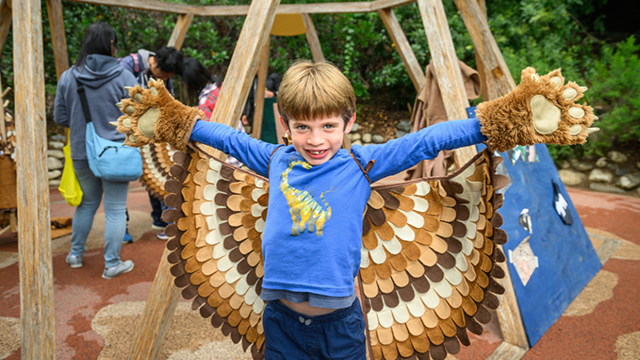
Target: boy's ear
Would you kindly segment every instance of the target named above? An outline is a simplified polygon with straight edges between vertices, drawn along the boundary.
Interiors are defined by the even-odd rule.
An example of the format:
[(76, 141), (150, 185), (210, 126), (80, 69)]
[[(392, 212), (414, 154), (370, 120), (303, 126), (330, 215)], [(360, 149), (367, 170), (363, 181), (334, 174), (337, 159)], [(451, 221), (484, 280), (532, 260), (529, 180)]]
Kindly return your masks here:
[(279, 117), (279, 120), (284, 129), (287, 134), (290, 134), (290, 130), (287, 122), (286, 124), (280, 115)]
[(356, 114), (355, 111), (351, 118), (347, 123), (345, 127), (344, 133), (346, 134), (350, 133), (351, 130), (356, 120)]

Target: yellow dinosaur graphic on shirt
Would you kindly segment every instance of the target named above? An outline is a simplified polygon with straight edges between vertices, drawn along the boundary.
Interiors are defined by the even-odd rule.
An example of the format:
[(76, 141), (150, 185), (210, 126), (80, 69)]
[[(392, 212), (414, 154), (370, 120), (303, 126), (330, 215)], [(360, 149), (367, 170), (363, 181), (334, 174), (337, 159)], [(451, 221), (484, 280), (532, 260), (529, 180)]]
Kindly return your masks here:
[(309, 170), (312, 166), (307, 162), (301, 159), (293, 159), (289, 161), (289, 167), (282, 173), (281, 178), (280, 188), (288, 203), (293, 223), (292, 232), (292, 236), (296, 236), (308, 229), (309, 232), (314, 232), (315, 227), (316, 236), (322, 236), (324, 224), (331, 218), (331, 208), (323, 195), (330, 190), (321, 193), (319, 199), (323, 203), (324, 207), (314, 199), (313, 195), (305, 190), (300, 190), (293, 187), (288, 184), (288, 175), (295, 165), (299, 165)]

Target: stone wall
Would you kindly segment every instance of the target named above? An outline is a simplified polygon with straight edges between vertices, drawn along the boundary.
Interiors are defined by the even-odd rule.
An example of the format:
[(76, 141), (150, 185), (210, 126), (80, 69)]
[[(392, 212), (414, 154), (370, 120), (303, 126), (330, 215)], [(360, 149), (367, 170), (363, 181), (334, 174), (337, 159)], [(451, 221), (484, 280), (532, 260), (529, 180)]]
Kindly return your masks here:
[(640, 196), (640, 162), (634, 162), (628, 155), (618, 151), (610, 151), (607, 156), (599, 158), (595, 161), (590, 161), (586, 159), (580, 160), (574, 159), (570, 161), (563, 161), (558, 168), (560, 177), (566, 186), (586, 188), (596, 191), (628, 195), (633, 196)]

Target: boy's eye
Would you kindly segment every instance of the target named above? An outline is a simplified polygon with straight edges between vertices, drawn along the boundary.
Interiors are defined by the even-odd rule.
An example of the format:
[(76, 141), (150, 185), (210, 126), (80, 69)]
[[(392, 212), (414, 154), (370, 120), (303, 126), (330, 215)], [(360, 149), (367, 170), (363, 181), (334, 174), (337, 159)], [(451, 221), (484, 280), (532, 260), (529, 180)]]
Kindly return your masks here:
[(327, 124), (323, 126), (327, 129), (331, 129), (335, 128), (335, 125), (331, 124)]
[(298, 125), (296, 128), (299, 130), (306, 130), (308, 127), (304, 125)]

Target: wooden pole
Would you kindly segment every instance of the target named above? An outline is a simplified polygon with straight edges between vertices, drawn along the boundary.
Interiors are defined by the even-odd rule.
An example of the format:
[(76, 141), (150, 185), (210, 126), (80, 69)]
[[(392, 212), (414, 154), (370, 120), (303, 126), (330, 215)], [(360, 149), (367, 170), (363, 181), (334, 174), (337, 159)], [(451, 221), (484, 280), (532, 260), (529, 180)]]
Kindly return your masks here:
[[(488, 27), (486, 11), (484, 0), (473, 0), (469, 2), (465, 0), (454, 0), (470, 33), (474, 32), (473, 38), (476, 45), (476, 58), (483, 87), (483, 100), (491, 100), (506, 94), (514, 88), (515, 84), (512, 78), (500, 51)], [(504, 265), (503, 269), (506, 275), (498, 281), (505, 289), (505, 294), (499, 297), (501, 305), (496, 311), (504, 342), (514, 345), (521, 349), (509, 348), (509, 351), (516, 351), (519, 355), (523, 349), (528, 349), (529, 345), (526, 335), (508, 266)], [(500, 351), (508, 351), (501, 347), (493, 353), (497, 358), (503, 358)]]
[(182, 46), (190, 25), (194, 17), (194, 14), (181, 14), (178, 19), (175, 26), (171, 36), (169, 40), (169, 44), (179, 50)]
[(378, 10), (378, 12), (401, 58), (416, 90), (419, 91), (426, 82), (426, 78), (421, 66), (418, 61), (407, 39), (407, 38), (398, 21), (393, 10), (391, 8)]
[[(257, 55), (264, 46), (274, 19), (279, 0), (255, 0), (252, 4), (242, 30), (227, 73), (227, 78), (235, 80), (225, 82), (211, 120), (229, 125), (240, 118), (244, 101), (248, 94), (249, 87), (255, 73), (259, 59)], [(166, 260), (169, 252), (166, 248), (162, 257), (139, 324), (138, 331), (135, 336), (128, 359), (153, 359), (157, 357), (167, 334), (179, 297), (180, 292), (178, 288), (173, 285), (173, 278), (170, 271), (171, 264)], [(207, 153), (224, 159), (226, 155), (209, 147)], [(181, 37), (175, 37), (176, 44), (169, 43), (169, 46), (182, 45)], [(183, 40), (187, 29), (181, 35)]]
[[(162, 351), (165, 339), (172, 321), (180, 296), (180, 289), (173, 285), (173, 277), (170, 272), (171, 265), (167, 259), (170, 252), (166, 247), (163, 253), (151, 288), (130, 347), (128, 360), (155, 359)], [(187, 32), (193, 18), (192, 14), (181, 14), (178, 19), (167, 45), (172, 46), (179, 50), (183, 43)]]
[[(474, 49), (475, 56), (477, 67), (476, 65), (476, 70), (478, 71), (480, 79), (481, 85), (481, 90), (482, 100), (485, 101), (491, 100), (489, 93), (487, 81), (487, 74), (488, 70), (482, 61), (477, 49)], [(477, 0), (481, 11), (482, 11), (485, 18), (487, 17), (485, 0)]]
[(0, 55), (3, 49), (12, 21), (12, 15), (11, 4), (10, 0), (1, 0), (0, 3)]
[(17, 176), (19, 252), (20, 308), (22, 331), (21, 358), (27, 360), (55, 359), (55, 327), (52, 264), (52, 252), (50, 238), (49, 192), (46, 159), (47, 148), (44, 81), (41, 0), (20, 0), (12, 3), (14, 64), (17, 147)]
[(302, 16), (304, 24), (306, 28), (306, 38), (311, 50), (314, 63), (326, 61), (325, 60), (318, 35), (313, 22), (309, 14), (303, 12)]
[(488, 70), (485, 71), (487, 90), (489, 99), (494, 99), (509, 92), (515, 87), (515, 83), (511, 75), (498, 46), (489, 28), (485, 13), (476, 0), (454, 0), (464, 22), (473, 41), (478, 55), (481, 59), (483, 66)]
[(266, 85), (266, 81), (268, 74), (268, 70), (270, 50), (270, 41), (268, 37), (264, 46), (259, 67), (257, 76), (258, 78), (255, 94), (255, 110), (253, 116), (253, 123), (252, 136), (257, 139), (261, 139), (262, 126), (264, 111), (264, 106), (265, 100), (264, 96)]
[(55, 65), (57, 77), (59, 79), (63, 72), (69, 68), (69, 62), (67, 50), (66, 37), (64, 27), (61, 0), (46, 0), (46, 4), (51, 34), (51, 38), (54, 55)]
[[(421, 15), (434, 65), (435, 71), (448, 119), (454, 120), (467, 118), (466, 109), (469, 105), (449, 27), (441, 0), (418, 0)], [(455, 149), (455, 163), (458, 168), (470, 160), (477, 152), (474, 146)]]

